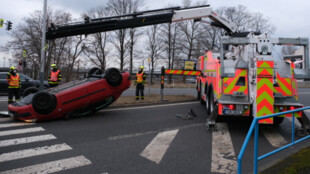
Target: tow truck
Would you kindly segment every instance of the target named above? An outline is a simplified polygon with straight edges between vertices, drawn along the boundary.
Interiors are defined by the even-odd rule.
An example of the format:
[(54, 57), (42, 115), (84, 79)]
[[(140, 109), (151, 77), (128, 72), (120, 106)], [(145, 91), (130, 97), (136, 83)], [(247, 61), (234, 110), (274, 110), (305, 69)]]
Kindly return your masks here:
[[(208, 116), (207, 125), (210, 131), (217, 126), (215, 121), (219, 118), (227, 115), (240, 116), (250, 116), (257, 117), (270, 114), (302, 107), (304, 106), (298, 101), (297, 84), (295, 79), (310, 79), (309, 62), (309, 40), (306, 38), (270, 38), (268, 34), (251, 32), (242, 33), (238, 32), (236, 24), (226, 19), (219, 14), (214, 12), (209, 5), (198, 6), (185, 8), (176, 7), (137, 12), (130, 14), (92, 19), (88, 18), (81, 22), (57, 25), (51, 24), (46, 34), (46, 38), (50, 40), (64, 37), (96, 33), (129, 28), (134, 28), (138, 27), (189, 20), (199, 21), (203, 18), (209, 18), (212, 20), (211, 25), (224, 29), (226, 33), (221, 39), (221, 44), (220, 51), (209, 51), (198, 59), (198, 72), (191, 72), (191, 74), (197, 75), (197, 95), (201, 102), (206, 105)], [(288, 61), (285, 61), (272, 55), (272, 50), (274, 45), (286, 45), (284, 44), (304, 46), (305, 63), (306, 69), (295, 69), (294, 64)], [(310, 124), (308, 118), (304, 114), (299, 112), (296, 116), (301, 123), (303, 132), (309, 132), (310, 128)], [(277, 117), (274, 119), (262, 120), (261, 123), (274, 124), (279, 124), (283, 121), (283, 117), (292, 117), (292, 115), (288, 114), (281, 117)], [(190, 72), (184, 71), (166, 70), (162, 72), (185, 74)]]

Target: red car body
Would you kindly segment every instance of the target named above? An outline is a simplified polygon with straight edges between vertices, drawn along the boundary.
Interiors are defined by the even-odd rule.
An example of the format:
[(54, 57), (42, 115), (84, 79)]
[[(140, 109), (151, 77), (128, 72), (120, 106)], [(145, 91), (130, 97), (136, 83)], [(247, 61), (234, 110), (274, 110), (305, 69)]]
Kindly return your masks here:
[[(80, 80), (67, 83), (58, 86), (54, 88), (51, 88), (45, 91), (33, 93), (28, 95), (19, 102), (8, 105), (9, 115), (18, 120), (29, 122), (35, 122), (54, 119), (67, 116), (86, 115), (100, 110), (114, 102), (122, 93), (122, 92), (130, 87), (130, 77), (129, 73), (125, 72), (120, 73), (116, 68), (110, 75), (110, 82), (107, 78), (107, 75), (98, 75), (95, 77), (91, 77)], [(117, 80), (117, 83), (113, 83), (113, 81)], [(116, 78), (117, 71), (119, 73)]]

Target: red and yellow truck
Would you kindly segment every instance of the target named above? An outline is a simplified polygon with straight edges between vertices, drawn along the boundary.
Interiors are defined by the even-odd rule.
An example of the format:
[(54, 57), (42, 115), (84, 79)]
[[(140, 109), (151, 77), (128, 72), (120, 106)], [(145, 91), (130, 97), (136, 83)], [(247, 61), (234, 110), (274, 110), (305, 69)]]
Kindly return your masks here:
[[(272, 53), (274, 45), (283, 45), (287, 44), (303, 46), (309, 49), (309, 42), (307, 38), (279, 38), (277, 39), (271, 38), (266, 34), (257, 34), (248, 32), (242, 37), (224, 36), (221, 41), (222, 45), (220, 51), (206, 51), (205, 55), (198, 58), (197, 69), (201, 71), (201, 75), (197, 76), (196, 86), (197, 92), (197, 97), (201, 103), (205, 105), (208, 115), (208, 125), (213, 127), (217, 118), (228, 116), (250, 116), (257, 117), (299, 108), (304, 106), (298, 101), (297, 78), (308, 78), (306, 70), (299, 71), (295, 70), (295, 66), (292, 62), (276, 57)], [(260, 123), (279, 125), (283, 121), (284, 117), (292, 117), (292, 113), (277, 117), (261, 120)], [(295, 117), (302, 117), (302, 112), (296, 112)], [(308, 50), (305, 48), (305, 56), (309, 55)]]

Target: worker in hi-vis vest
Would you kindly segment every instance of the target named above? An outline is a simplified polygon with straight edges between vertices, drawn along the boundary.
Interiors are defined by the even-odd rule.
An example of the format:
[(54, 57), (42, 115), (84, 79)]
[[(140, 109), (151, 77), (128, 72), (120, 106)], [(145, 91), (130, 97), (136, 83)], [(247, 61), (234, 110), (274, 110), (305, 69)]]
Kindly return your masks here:
[(51, 65), (52, 69), (48, 79), (49, 84), (51, 87), (55, 87), (58, 86), (58, 85), (61, 81), (61, 77), (62, 77), (60, 72), (61, 71), (57, 69), (56, 64), (53, 64)]
[(139, 100), (139, 91), (140, 93), (142, 101), (144, 98), (144, 85), (146, 80), (146, 76), (143, 70), (144, 67), (142, 66), (140, 66), (139, 70), (136, 75), (136, 81), (135, 79), (136, 89), (136, 100)]
[(13, 65), (12, 67), (11, 65), (10, 70), (7, 75), (8, 89), (8, 104), (10, 104), (14, 103), (13, 98), (15, 95), (15, 101), (20, 101), (20, 93), (21, 83), (19, 74), (18, 74), (16, 69)]

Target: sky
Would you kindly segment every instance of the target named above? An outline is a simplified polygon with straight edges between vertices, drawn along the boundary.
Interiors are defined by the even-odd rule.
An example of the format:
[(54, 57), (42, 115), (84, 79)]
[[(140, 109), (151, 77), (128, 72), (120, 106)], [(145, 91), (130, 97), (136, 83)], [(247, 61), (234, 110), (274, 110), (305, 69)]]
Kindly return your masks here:
[[(263, 14), (265, 18), (269, 19), (272, 24), (277, 28), (273, 35), (275, 37), (310, 37), (310, 23), (309, 19), (310, 15), (310, 0), (297, 0), (293, 1), (285, 0), (208, 0), (207, 2), (213, 9), (223, 6), (232, 6), (243, 5), (247, 7), (250, 12), (259, 12)], [(36, 10), (42, 10), (44, 0), (1, 0), (0, 18), (5, 20), (5, 22), (9, 20), (13, 23), (13, 28), (23, 21), (23, 18), (28, 16)], [(55, 9), (61, 9), (72, 13), (75, 18), (79, 18), (81, 13), (85, 12), (100, 5), (104, 5), (108, 0), (47, 0), (49, 7), (53, 7)], [(183, 0), (144, 0), (145, 10), (164, 8), (170, 5), (177, 6), (181, 6)], [(9, 33), (11, 31), (6, 31), (5, 26), (0, 29), (0, 47), (5, 45), (10, 40)], [(11, 59), (11, 55), (7, 54), (0, 49), (0, 67), (9, 66), (9, 62), (8, 59)], [(191, 0), (194, 2), (197, 0)]]

